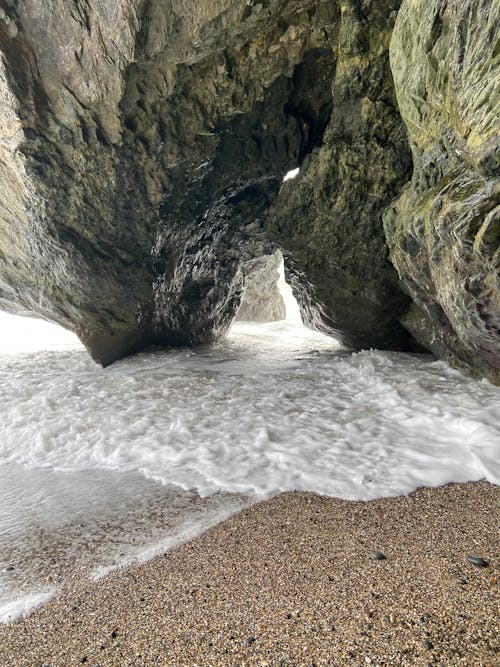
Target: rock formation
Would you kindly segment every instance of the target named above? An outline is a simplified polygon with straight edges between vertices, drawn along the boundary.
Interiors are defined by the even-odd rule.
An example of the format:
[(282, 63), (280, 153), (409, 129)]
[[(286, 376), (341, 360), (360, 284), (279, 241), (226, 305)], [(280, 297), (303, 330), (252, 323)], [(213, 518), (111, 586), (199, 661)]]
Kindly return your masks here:
[(393, 207), (385, 214), (385, 229), (392, 260), (413, 303), (402, 321), (418, 340), (434, 353), (473, 374), (500, 383), (500, 61), (499, 41), (500, 4), (498, 0), (434, 1), (413, 0), (403, 4), (398, 16), (391, 46), (391, 61), (400, 111), (407, 126), (414, 160), (413, 178)]
[(236, 320), (255, 322), (269, 322), (282, 320), (286, 319), (286, 306), (279, 289), (278, 281), (280, 277), (279, 272), (283, 260), (282, 253), (278, 251), (271, 255), (259, 257), (244, 263), (242, 269), (243, 273), (244, 291), (239, 309), (236, 316)]
[[(270, 214), (269, 227), (271, 236), (293, 256), (300, 274), (305, 273), (317, 301), (321, 305), (322, 323), (317, 326), (334, 332), (346, 342), (356, 346), (404, 349), (409, 342), (409, 336), (399, 322), (399, 316), (407, 309), (408, 301), (399, 289), (396, 272), (389, 262), (381, 218), (383, 210), (400, 191), (411, 175), (411, 159), (405, 130), (397, 107), (389, 64), (389, 43), (399, 2), (342, 2), (334, 65), (323, 84), (324, 102), (331, 109), (322, 138), (304, 158), (298, 177), (284, 183)], [(305, 321), (311, 323), (314, 315), (305, 312)]]
[[(75, 331), (97, 361), (105, 364), (149, 345), (203, 344), (224, 335), (237, 312), (252, 263), (283, 248), (287, 273), (308, 324), (336, 334), (353, 346), (407, 349), (413, 336), (437, 353), (494, 378), (497, 361), (494, 329), (499, 323), (494, 253), (499, 241), (493, 213), (495, 179), (494, 126), (483, 123), (493, 102), (496, 69), (484, 70), (494, 52), (492, 31), (499, 2), (433, 0), (429, 3), (404, 0), (391, 46), (396, 92), (389, 63), (389, 45), (400, 0), (0, 0), (0, 308), (42, 316)], [(466, 192), (474, 203), (473, 238), (469, 245), (456, 238), (469, 209)], [(490, 102), (468, 100), (467, 91), (475, 91), (482, 71)], [(436, 209), (437, 187), (451, 179), (454, 184)], [(478, 52), (469, 56), (466, 23), (470, 24)], [(411, 177), (413, 154), (414, 178), (394, 206), (389, 206)], [(463, 208), (447, 224), (459, 192)], [(284, 174), (300, 166), (299, 176), (283, 183)], [(421, 229), (435, 228), (435, 244)], [(453, 84), (445, 94), (445, 70)], [(432, 279), (425, 255), (433, 255)], [(460, 53), (449, 46), (460, 38)], [(446, 99), (446, 112), (435, 105)], [(441, 33), (434, 18), (443, 17)]]

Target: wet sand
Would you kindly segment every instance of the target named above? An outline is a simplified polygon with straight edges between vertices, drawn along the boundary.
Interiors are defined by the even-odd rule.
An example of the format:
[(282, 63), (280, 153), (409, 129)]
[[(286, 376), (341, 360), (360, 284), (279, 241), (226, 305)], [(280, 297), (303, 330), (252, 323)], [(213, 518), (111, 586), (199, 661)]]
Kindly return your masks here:
[[(293, 667), (391, 665), (492, 667), (499, 664), (498, 573), (500, 498), (498, 487), (483, 482), (451, 485), (437, 489), (421, 489), (409, 496), (366, 502), (351, 502), (304, 493), (286, 493), (245, 510), (199, 537), (151, 561), (119, 571), (97, 582), (74, 578), (66, 582), (60, 595), (22, 620), (0, 628), (0, 666), (5, 667), (114, 666)], [(470, 555), (483, 557), (489, 566), (477, 567), (465, 558)], [(386, 555), (381, 561), (369, 557), (374, 549)]]

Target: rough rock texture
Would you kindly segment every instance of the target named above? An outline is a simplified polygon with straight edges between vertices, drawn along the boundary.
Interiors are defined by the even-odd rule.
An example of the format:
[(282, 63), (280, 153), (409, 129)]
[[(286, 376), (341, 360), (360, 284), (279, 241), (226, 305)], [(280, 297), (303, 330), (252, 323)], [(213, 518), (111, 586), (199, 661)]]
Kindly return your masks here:
[(500, 383), (500, 54), (499, 46), (500, 0), (405, 0), (398, 15), (391, 46), (391, 61), (399, 106), (410, 136), (414, 165), (413, 178), (397, 202), (385, 215), (385, 227), (392, 260), (413, 303), (403, 322), (419, 341), (436, 354), (472, 373)]
[(399, 0), (385, 2), (365, 0), (360, 2), (354, 0), (342, 3), (336, 58), (331, 86), (328, 72), (322, 85), (323, 97), (317, 97), (317, 103), (333, 109), (321, 143), (305, 157), (298, 177), (284, 183), (270, 217), (269, 227), (272, 237), (293, 256), (295, 273), (305, 274), (310, 284), (309, 301), (314, 307), (316, 300), (321, 304), (321, 320), (317, 315), (317, 307), (303, 314), (305, 321), (317, 327), (333, 330), (347, 342), (360, 347), (404, 348), (408, 345), (409, 335), (399, 322), (399, 316), (408, 308), (408, 301), (398, 287), (397, 276), (389, 261), (382, 223), (382, 211), (400, 191), (411, 175), (411, 159), (405, 130), (397, 107), (389, 64), (388, 48)]
[[(386, 50), (399, 0), (209, 0), (0, 0), (0, 99), (0, 306), (15, 312), (35, 313), (75, 330), (97, 360), (104, 364), (151, 343), (192, 344), (208, 342), (225, 333), (238, 307), (244, 285), (241, 264), (285, 246), (288, 273), (302, 302), (307, 322), (343, 331), (346, 340), (358, 345), (402, 346), (406, 336), (397, 319), (407, 306), (388, 261), (380, 214), (408, 178), (411, 163), (395, 101)], [(300, 180), (280, 188), (285, 172), (301, 164)]]
[(237, 320), (257, 322), (267, 322), (283, 320), (286, 316), (286, 307), (278, 285), (279, 277), (279, 269), (283, 259), (282, 253), (278, 251), (271, 255), (260, 257), (245, 263), (242, 267), (245, 287), (240, 306), (236, 318)]

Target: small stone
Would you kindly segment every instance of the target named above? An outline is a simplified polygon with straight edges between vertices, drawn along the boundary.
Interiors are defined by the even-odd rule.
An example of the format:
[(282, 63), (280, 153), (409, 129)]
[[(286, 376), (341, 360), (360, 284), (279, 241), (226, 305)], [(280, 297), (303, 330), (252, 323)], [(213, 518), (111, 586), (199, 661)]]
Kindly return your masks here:
[(246, 640), (246, 644), (247, 646), (251, 646), (256, 641), (255, 637), (248, 637)]
[(426, 650), (430, 650), (433, 649), (433, 644), (427, 639), (426, 639), (422, 641), (423, 645)]
[(117, 637), (117, 633), (118, 634), (116, 630), (113, 630), (110, 635), (111, 637), (111, 638), (115, 639)]
[(371, 550), (369, 554), (368, 558), (375, 560), (385, 560), (386, 556), (381, 552), (377, 550)]
[(478, 567), (486, 567), (488, 566), (488, 562), (484, 559), (480, 557), (470, 555), (466, 557), (469, 562), (474, 565)]
[(15, 569), (13, 565), (10, 565), (6, 567), (5, 570), (7, 572), (13, 571)]
[(467, 578), (463, 577), (462, 576), (459, 580), (459, 583), (463, 585), (467, 584), (468, 582)]

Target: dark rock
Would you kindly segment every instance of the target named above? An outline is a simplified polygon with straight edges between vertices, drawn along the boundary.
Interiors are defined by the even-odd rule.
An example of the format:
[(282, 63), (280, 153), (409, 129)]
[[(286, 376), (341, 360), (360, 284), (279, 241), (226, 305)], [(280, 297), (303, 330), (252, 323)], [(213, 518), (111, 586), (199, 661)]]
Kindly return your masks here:
[(465, 558), (472, 564), (478, 567), (486, 567), (488, 566), (488, 562), (484, 559), (482, 557), (472, 556), (474, 555), (469, 555)]
[(14, 569), (15, 569), (13, 565), (10, 565), (5, 568), (6, 573), (7, 572), (14, 571)]
[(250, 646), (255, 643), (256, 640), (255, 637), (248, 637), (246, 640), (246, 645), (249, 646)]
[[(104, 365), (150, 345), (196, 345), (224, 337), (238, 310), (255, 261), (284, 249), (285, 270), (308, 326), (339, 335), (344, 342), (359, 347), (414, 349), (412, 335), (426, 348), (477, 375), (500, 381), (499, 235), (498, 116), (492, 106), (498, 95), (497, 39), (498, 3), (470, 0), (458, 7), (443, 0), (404, 0), (391, 41), (393, 26), (401, 0), (268, 0), (252, 4), (245, 0), (139, 2), (135, 0), (74, 0), (69, 11), (61, 13), (58, 0), (23, 0), (1, 4), (0, 23), (0, 308), (46, 318), (75, 331), (97, 361)], [(299, 176), (283, 183), (283, 175), (299, 165)], [(392, 74), (388, 55), (391, 42)]]
[[(284, 246), (294, 254), (285, 258), (309, 325), (344, 330), (346, 340), (364, 346), (399, 346), (404, 335), (396, 317), (407, 307), (387, 258), (380, 221), (381, 211), (408, 176), (410, 166), (403, 127), (396, 108), (387, 54), (396, 0), (335, 3), (312, 0), (271, 0), (251, 6), (244, 0), (137, 3), (133, 0), (75, 1), (72, 12), (58, 13), (56, 0), (24, 0), (0, 10), (2, 123), (0, 129), (0, 306), (12, 312), (39, 315), (75, 331), (97, 361), (105, 364), (152, 344), (191, 345), (210, 342), (226, 334), (244, 293), (245, 264)], [(284, 173), (300, 164), (303, 185), (280, 187)], [(325, 302), (324, 316), (315, 320), (319, 302)], [(305, 211), (302, 192), (310, 198), (310, 212)], [(52, 15), (60, 16), (56, 26), (48, 32)]]
[[(0, 10), (2, 122), (0, 128), (0, 306), (10, 311), (42, 316), (75, 331), (97, 361), (105, 364), (152, 344), (189, 345), (211, 342), (225, 334), (238, 308), (244, 286), (241, 265), (277, 249), (264, 234), (264, 218), (286, 172), (321, 139), (325, 111), (316, 98), (318, 87), (310, 77), (294, 76), (305, 60), (309, 71), (331, 72), (340, 14), (337, 7), (318, 9), (316, 0), (273, 0), (250, 8), (246, 0), (137, 3), (133, 0), (76, 0), (72, 12), (59, 12), (56, 0), (25, 0)], [(54, 29), (50, 28), (54, 14), (60, 17)]]
[(434, 648), (432, 642), (427, 639), (424, 639), (422, 643), (425, 649), (430, 650)]
[[(399, 318), (408, 308), (409, 302), (398, 286), (397, 276), (389, 260), (381, 217), (383, 210), (399, 192), (411, 174), (411, 159), (405, 130), (397, 106), (389, 64), (388, 49), (395, 13), (401, 2), (360, 2), (349, 0), (341, 4), (342, 15), (335, 60), (317, 73), (304, 71), (304, 75), (317, 80), (323, 88), (315, 93), (329, 113), (322, 138), (302, 161), (299, 176), (283, 184), (271, 211), (268, 226), (273, 239), (294, 257), (287, 267), (287, 280), (291, 283), (302, 310), (303, 319), (310, 327), (336, 333), (346, 343), (359, 347), (407, 349), (412, 338), (399, 322)], [(328, 86), (333, 72), (333, 84)]]
[(374, 550), (370, 552), (368, 557), (371, 559), (376, 560), (385, 560), (386, 556), (381, 552), (377, 550)]
[(500, 4), (487, 0), (469, 0), (463, 3), (440, 0), (404, 0), (399, 12), (391, 43), (391, 62), (399, 107), (408, 130), (413, 156), (414, 170), (412, 179), (397, 201), (385, 214), (385, 228), (391, 259), (399, 274), (405, 291), (412, 298), (413, 306), (401, 320), (418, 341), (437, 355), (472, 374), (500, 384), (500, 208), (500, 116), (496, 105), (500, 92), (500, 74), (497, 54), (500, 19)]

